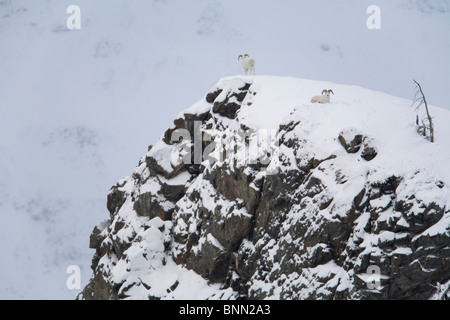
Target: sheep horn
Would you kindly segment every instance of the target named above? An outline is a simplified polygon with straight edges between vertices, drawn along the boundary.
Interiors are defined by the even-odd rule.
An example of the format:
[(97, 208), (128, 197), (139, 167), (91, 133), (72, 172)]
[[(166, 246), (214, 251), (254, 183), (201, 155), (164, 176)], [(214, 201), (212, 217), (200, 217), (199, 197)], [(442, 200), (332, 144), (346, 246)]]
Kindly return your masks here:
[(334, 95), (334, 92), (330, 89), (327, 91), (330, 92)]
[(324, 95), (322, 94), (329, 92), (325, 89), (324, 89), (321, 94)]
[(249, 55), (247, 54), (245, 54), (244, 57), (249, 57)]
[(239, 60), (244, 56), (240, 55), (238, 56), (238, 60)]

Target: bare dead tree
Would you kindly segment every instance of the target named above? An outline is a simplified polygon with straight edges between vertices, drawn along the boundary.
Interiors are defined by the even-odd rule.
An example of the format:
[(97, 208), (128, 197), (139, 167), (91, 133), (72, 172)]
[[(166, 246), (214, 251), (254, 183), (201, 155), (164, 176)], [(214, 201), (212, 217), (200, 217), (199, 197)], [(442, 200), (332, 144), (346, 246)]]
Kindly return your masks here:
[(434, 142), (434, 126), (433, 119), (430, 114), (427, 102), (421, 86), (416, 80), (413, 80), (416, 85), (416, 91), (413, 103), (414, 106), (415, 104), (417, 113), (422, 105), (425, 107), (426, 114), (425, 117), (420, 120), (421, 123), (419, 123), (419, 117), (420, 116), (416, 115), (416, 123), (419, 127), (417, 129), (418, 133), (426, 137), (430, 142)]

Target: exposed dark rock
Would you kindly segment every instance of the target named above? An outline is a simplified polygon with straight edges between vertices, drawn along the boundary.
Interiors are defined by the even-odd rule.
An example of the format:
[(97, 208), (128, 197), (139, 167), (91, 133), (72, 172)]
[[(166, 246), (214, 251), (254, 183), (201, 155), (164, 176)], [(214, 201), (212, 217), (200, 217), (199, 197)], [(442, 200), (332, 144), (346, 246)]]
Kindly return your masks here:
[(352, 128), (348, 129), (345, 129), (340, 132), (338, 139), (341, 144), (348, 153), (352, 154), (357, 153), (361, 150), (361, 156), (364, 160), (369, 161), (373, 160), (377, 156), (378, 152), (373, 139), (367, 137), (362, 134), (359, 130)]
[(167, 170), (162, 167), (154, 157), (150, 156), (146, 156), (146, 163), (152, 175), (157, 175), (159, 174), (168, 179), (170, 179), (174, 177), (184, 170), (185, 166), (183, 163), (181, 163), (175, 167), (171, 166), (171, 170)]
[(172, 185), (165, 183), (161, 183), (161, 192), (164, 197), (169, 201), (174, 203), (181, 199), (185, 192), (185, 185)]
[[(244, 100), (249, 91), (251, 84), (247, 82), (243, 87), (239, 88), (237, 92), (230, 91), (226, 95), (222, 100), (217, 100), (220, 93), (216, 96), (214, 94), (208, 98), (211, 100), (215, 96), (215, 98), (212, 111), (221, 115), (221, 116), (233, 119), (237, 116), (237, 111), (241, 108), (241, 104)], [(217, 93), (218, 91), (214, 92)]]
[(205, 98), (208, 103), (213, 103), (220, 94), (222, 93), (223, 89), (218, 89), (212, 92), (209, 92), (206, 96), (206, 98)]
[(211, 183), (217, 190), (217, 191), (227, 199), (233, 201), (240, 199), (244, 200), (245, 208), (249, 214), (253, 214), (259, 201), (260, 191), (251, 186), (251, 183), (255, 180), (255, 176), (244, 174), (243, 169), (232, 171), (226, 167), (222, 167), (221, 170), (214, 170), (205, 174), (205, 179), (211, 182)]
[[(152, 218), (157, 217), (161, 218), (163, 220), (170, 220), (172, 215), (173, 209), (168, 210), (162, 206), (161, 199), (158, 199), (153, 193), (148, 192), (139, 195), (134, 203), (133, 207), (137, 214), (141, 216), (147, 216), (152, 219)], [(179, 195), (180, 196), (183, 194)]]
[(89, 283), (87, 284), (83, 290), (83, 299), (90, 300), (113, 300), (118, 299), (118, 290), (121, 285), (113, 285), (104, 278), (102, 274), (97, 271), (94, 271), (94, 275)]
[(119, 191), (120, 185), (116, 185), (116, 186), (111, 187), (111, 189), (107, 196), (107, 208), (110, 213), (111, 216), (118, 211), (123, 204), (125, 200), (125, 192), (120, 190)]
[(360, 150), (363, 140), (364, 137), (358, 130), (354, 129), (346, 129), (342, 131), (341, 131), (338, 137), (338, 139), (341, 144), (348, 153), (356, 153)]
[(378, 153), (377, 149), (374, 145), (374, 142), (371, 140), (367, 138), (366, 137), (363, 141), (362, 151), (361, 153), (361, 157), (367, 161), (371, 161), (372, 160), (376, 157)]
[(373, 195), (375, 194), (373, 193), (372, 197), (374, 200), (378, 195), (385, 194), (391, 194), (395, 193), (396, 190), (403, 178), (394, 176), (389, 176), (386, 180), (373, 183), (372, 186), (372, 192), (376, 190), (377, 192), (375, 193), (377, 196)]
[[(103, 223), (99, 226), (95, 226), (90, 236), (90, 240), (89, 247), (90, 248), (94, 249), (100, 246), (101, 242), (105, 239), (106, 235), (103, 235), (101, 234), (104, 228), (106, 227), (105, 224), (108, 224), (109, 226), (109, 221), (107, 221)], [(103, 229), (101, 229), (101, 225), (103, 225)]]
[(220, 102), (216, 102), (214, 103), (213, 112), (218, 113), (222, 116), (232, 119), (236, 118), (236, 112), (240, 109), (241, 105), (239, 103), (235, 102), (231, 102), (230, 103), (228, 99), (225, 100)]
[(302, 164), (298, 159), (297, 161), (297, 165), (299, 168), (300, 169), (305, 172), (309, 172), (314, 169), (318, 167), (322, 162), (336, 158), (336, 155), (330, 155), (330, 156), (324, 159), (317, 159), (313, 157), (309, 159), (306, 163), (307, 164)]
[[(232, 214), (225, 218), (220, 217), (221, 216), (213, 216), (210, 218), (215, 222), (210, 225), (209, 231), (210, 230), (212, 235), (223, 245), (226, 251), (237, 251), (237, 250), (243, 239), (247, 238), (249, 234), (252, 223), (252, 217), (249, 215), (240, 215)], [(215, 215), (220, 215), (220, 211), (218, 209)]]
[[(194, 139), (194, 127), (196, 122), (202, 122), (207, 120), (210, 116), (210, 111), (198, 114), (191, 114), (187, 113), (183, 115), (183, 117), (175, 119), (172, 127), (167, 130), (164, 134), (162, 139), (166, 144), (171, 145), (180, 141), (173, 137), (173, 132), (178, 129), (185, 129), (190, 135), (191, 139)], [(175, 139), (175, 141), (171, 140)]]

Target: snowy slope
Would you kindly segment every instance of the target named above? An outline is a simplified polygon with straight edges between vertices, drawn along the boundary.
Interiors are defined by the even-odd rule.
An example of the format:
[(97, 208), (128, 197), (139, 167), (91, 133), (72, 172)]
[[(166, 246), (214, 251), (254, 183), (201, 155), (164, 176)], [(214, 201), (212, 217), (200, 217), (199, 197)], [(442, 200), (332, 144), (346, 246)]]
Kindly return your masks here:
[[(409, 100), (393, 97), (380, 92), (370, 91), (361, 87), (342, 85), (336, 83), (287, 78), (255, 76), (256, 87), (262, 92), (255, 97), (252, 102), (258, 106), (256, 110), (250, 106), (244, 106), (239, 115), (239, 119), (243, 124), (254, 128), (277, 129), (280, 124), (294, 119), (303, 122), (309, 129), (304, 133), (313, 145), (320, 145), (324, 154), (333, 152), (336, 147), (335, 143), (336, 133), (343, 128), (357, 128), (379, 142), (378, 148), (383, 157), (378, 158), (376, 162), (383, 165), (389, 171), (401, 173), (423, 168), (430, 168), (431, 174), (442, 177), (448, 183), (450, 179), (450, 170), (446, 167), (450, 160), (449, 148), (450, 144), (450, 127), (446, 125), (449, 115), (448, 111), (431, 106), (430, 113), (435, 117), (438, 137), (435, 145), (428, 143), (419, 137), (411, 138), (415, 131), (414, 121), (416, 113)], [(328, 105), (320, 105), (303, 102), (310, 100), (312, 96), (319, 95), (324, 88), (332, 88), (336, 95), (332, 97), (332, 108)], [(423, 110), (418, 113), (423, 115)], [(273, 112), (276, 105), (276, 113)]]
[[(217, 79), (227, 75), (242, 73), (237, 55), (247, 52), (257, 58), (256, 74), (272, 74), (333, 81), (337, 83), (355, 84), (409, 99), (414, 95), (412, 78), (421, 82), (431, 104), (449, 109), (447, 95), (450, 71), (447, 61), (450, 50), (445, 34), (449, 28), (450, 4), (445, 0), (376, 1), (382, 7), (382, 30), (371, 31), (366, 28), (366, 9), (371, 1), (258, 1), (257, 7), (253, 1), (200, 1), (124, 0), (104, 1), (78, 0), (82, 15), (82, 30), (70, 32), (65, 27), (69, 2), (56, 0), (40, 1), (0, 0), (0, 215), (4, 223), (0, 224), (0, 253), (6, 257), (0, 268), (0, 298), (74, 298), (77, 292), (66, 288), (66, 267), (75, 264), (82, 268), (81, 284), (87, 283), (91, 272), (89, 267), (92, 251), (87, 248), (87, 240), (92, 227), (105, 217), (105, 195), (112, 184), (127, 173), (152, 141), (156, 141), (178, 113), (204, 93)], [(260, 114), (246, 120), (261, 126), (270, 126), (280, 119), (272, 115), (274, 121)], [(444, 139), (443, 129), (439, 129), (437, 145)]]
[[(267, 299), (430, 298), (438, 285), (448, 286), (450, 275), (448, 268), (450, 227), (450, 176), (447, 167), (450, 155), (449, 111), (432, 106), (431, 113), (436, 115), (437, 142), (432, 144), (417, 134), (415, 124), (416, 113), (410, 101), (360, 87), (285, 77), (263, 76), (235, 76), (221, 79), (204, 98), (176, 117), (175, 122), (141, 160), (132, 175), (119, 181), (107, 195), (111, 219), (96, 228), (91, 237), (91, 246), (97, 250), (93, 260), (94, 276), (79, 298), (90, 299), (146, 299), (151, 298), (174, 299), (236, 298)], [(171, 138), (178, 129), (188, 130), (195, 146), (195, 121), (200, 122), (200, 133), (211, 135), (218, 151), (220, 145), (237, 150), (249, 148), (248, 154), (235, 151), (213, 161), (206, 155), (198, 168), (193, 162), (177, 163), (176, 156), (186, 142)], [(388, 281), (375, 290), (368, 290), (364, 283), (370, 275), (366, 269), (371, 263), (382, 270), (381, 279)], [(330, 104), (321, 105), (310, 103), (310, 97), (329, 87), (336, 93)], [(263, 141), (252, 150), (252, 138), (271, 129), (280, 130), (269, 148)], [(357, 135), (363, 137), (356, 150), (350, 152), (340, 139), (350, 143)], [(262, 164), (261, 154), (269, 154), (270, 161)], [(365, 156), (366, 148), (375, 150), (371, 157)], [(242, 131), (248, 133), (249, 141), (241, 138)], [(416, 265), (424, 265), (421, 270), (414, 269)], [(256, 156), (261, 162), (251, 162)]]

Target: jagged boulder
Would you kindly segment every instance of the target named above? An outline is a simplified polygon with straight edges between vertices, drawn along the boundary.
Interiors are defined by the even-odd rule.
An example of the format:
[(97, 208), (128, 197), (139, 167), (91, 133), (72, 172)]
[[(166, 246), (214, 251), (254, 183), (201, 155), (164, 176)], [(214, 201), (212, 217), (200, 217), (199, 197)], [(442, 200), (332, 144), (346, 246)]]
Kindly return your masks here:
[(360, 150), (364, 137), (364, 136), (358, 129), (352, 128), (348, 128), (350, 129), (345, 129), (340, 132), (338, 138), (339, 141), (344, 148), (348, 153), (356, 153)]
[(363, 139), (363, 141), (361, 155), (361, 156), (364, 160), (369, 161), (373, 160), (377, 155), (378, 154), (378, 150), (373, 140), (367, 137)]
[(237, 81), (232, 82), (229, 87), (222, 89), (216, 89), (215, 91), (208, 93), (206, 97), (206, 101), (213, 103), (212, 111), (222, 116), (227, 118), (234, 119), (238, 110), (240, 109), (242, 104), (248, 93), (253, 94), (250, 90), (251, 84), (243, 81), (235, 80)]
[(361, 150), (361, 158), (367, 161), (371, 161), (377, 156), (378, 152), (377, 148), (373, 139), (370, 138), (361, 133), (358, 129), (352, 128), (342, 130), (339, 134), (338, 139), (341, 144), (348, 153), (353, 154), (357, 153)]

